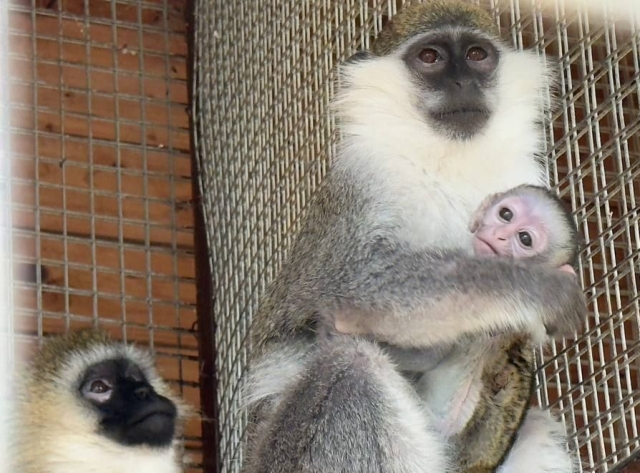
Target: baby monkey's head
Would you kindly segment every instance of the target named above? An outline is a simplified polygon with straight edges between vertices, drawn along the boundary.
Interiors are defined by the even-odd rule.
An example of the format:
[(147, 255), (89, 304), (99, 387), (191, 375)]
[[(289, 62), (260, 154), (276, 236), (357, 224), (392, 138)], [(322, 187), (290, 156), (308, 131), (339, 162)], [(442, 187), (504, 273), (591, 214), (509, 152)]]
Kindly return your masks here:
[(530, 258), (559, 267), (566, 264), (575, 266), (579, 249), (577, 228), (571, 215), (561, 200), (551, 191), (543, 187), (528, 185), (523, 185), (502, 193), (493, 195), (486, 199), (474, 215), (470, 228), (474, 233), (473, 246), (475, 254), (479, 256), (504, 256), (516, 258)]

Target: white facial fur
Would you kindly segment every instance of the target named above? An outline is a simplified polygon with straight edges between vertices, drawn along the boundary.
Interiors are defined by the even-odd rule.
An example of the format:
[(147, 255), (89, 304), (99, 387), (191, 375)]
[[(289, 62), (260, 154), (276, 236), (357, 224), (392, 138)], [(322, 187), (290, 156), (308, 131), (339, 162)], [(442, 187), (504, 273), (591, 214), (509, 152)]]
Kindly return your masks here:
[[(541, 185), (544, 181), (543, 169), (534, 159), (543, 146), (540, 128), (535, 122), (542, 118), (544, 99), (542, 95), (548, 83), (549, 73), (535, 54), (501, 49), (501, 59), (498, 68), (495, 95), (494, 113), (483, 131), (471, 139), (463, 141), (446, 139), (428, 126), (414, 105), (419, 95), (402, 61), (394, 56), (377, 58), (346, 65), (340, 79), (347, 85), (339, 91), (334, 105), (343, 136), (333, 171), (347, 173), (362, 183), (372, 200), (381, 202), (383, 219), (397, 229), (396, 237), (418, 247), (466, 248), (471, 251), (471, 236), (466, 229), (472, 213), (486, 195), (505, 191), (520, 184)], [(376, 207), (373, 217), (380, 223), (381, 212)]]

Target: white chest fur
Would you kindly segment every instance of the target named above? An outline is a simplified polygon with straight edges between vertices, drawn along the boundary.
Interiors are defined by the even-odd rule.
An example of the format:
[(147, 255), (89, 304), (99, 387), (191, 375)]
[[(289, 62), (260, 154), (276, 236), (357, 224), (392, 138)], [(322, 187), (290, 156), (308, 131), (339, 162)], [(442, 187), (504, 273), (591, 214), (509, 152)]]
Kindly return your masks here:
[(345, 85), (334, 104), (344, 138), (335, 164), (336, 172), (347, 172), (359, 180), (372, 199), (381, 202), (373, 211), (375, 218), (387, 220), (399, 229), (399, 238), (417, 246), (470, 248), (470, 235), (467, 228), (472, 213), (486, 196), (526, 183), (544, 184), (543, 170), (535, 160), (542, 143), (538, 124), (542, 107), (541, 88), (545, 86), (545, 71), (534, 54), (504, 52), (501, 58), (503, 71), (499, 73), (497, 101), (493, 116), (481, 134), (468, 140), (449, 140), (430, 128), (414, 104), (416, 98), (407, 71), (398, 59), (390, 57), (367, 61), (348, 67), (344, 74)]
[(372, 218), (385, 220), (397, 229), (399, 239), (405, 241), (415, 248), (427, 247), (434, 248), (470, 248), (471, 236), (468, 227), (472, 213), (477, 209), (484, 198), (493, 193), (503, 191), (523, 183), (542, 184), (542, 175), (532, 156), (517, 156), (494, 153), (490, 163), (482, 163), (472, 155), (457, 150), (457, 155), (451, 151), (452, 158), (426, 153), (422, 156), (377, 156), (375, 160), (367, 159), (367, 171), (363, 172), (364, 161), (350, 156), (345, 167), (351, 167), (355, 175), (363, 176), (365, 192), (370, 192), (370, 197), (381, 204), (374, 208)]
[(52, 445), (50, 451), (43, 456), (42, 460), (51, 473), (177, 473), (181, 472), (175, 457), (175, 450), (168, 448), (161, 450), (145, 448), (133, 448), (121, 446), (99, 436), (87, 436), (75, 439), (69, 436), (59, 440), (60, 445)]

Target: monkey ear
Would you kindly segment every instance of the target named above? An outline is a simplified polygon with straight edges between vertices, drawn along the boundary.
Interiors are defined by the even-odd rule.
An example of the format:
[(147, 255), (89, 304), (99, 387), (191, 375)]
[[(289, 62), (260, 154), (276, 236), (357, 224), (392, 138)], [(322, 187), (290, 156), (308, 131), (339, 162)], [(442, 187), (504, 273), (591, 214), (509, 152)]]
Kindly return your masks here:
[(476, 210), (476, 211), (473, 215), (470, 223), (468, 228), (471, 233), (475, 233), (478, 229), (482, 220), (483, 214), (478, 210)]
[(493, 205), (493, 203), (501, 197), (505, 193), (496, 193), (485, 197), (478, 208), (473, 214), (468, 228), (471, 233), (475, 233), (479, 228), (484, 217), (489, 208)]

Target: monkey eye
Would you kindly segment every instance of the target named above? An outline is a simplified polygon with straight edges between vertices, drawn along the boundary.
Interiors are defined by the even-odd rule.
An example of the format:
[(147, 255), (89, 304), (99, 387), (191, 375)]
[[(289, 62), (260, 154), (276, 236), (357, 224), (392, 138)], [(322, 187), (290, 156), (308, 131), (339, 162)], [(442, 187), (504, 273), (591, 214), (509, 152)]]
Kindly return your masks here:
[(521, 243), (526, 247), (531, 247), (533, 243), (531, 235), (527, 232), (526, 231), (522, 231), (518, 233), (518, 237)]
[(103, 379), (94, 379), (94, 380), (87, 382), (81, 389), (83, 397), (95, 402), (100, 403), (108, 402), (111, 397), (113, 392), (113, 388), (107, 380)]
[(89, 390), (93, 393), (98, 394), (99, 394), (107, 392), (111, 390), (111, 387), (105, 382), (101, 380), (96, 380), (91, 383)]
[(472, 61), (476, 62), (481, 61), (487, 58), (488, 54), (486, 50), (480, 47), (476, 46), (470, 48), (467, 52), (466, 59)]
[(421, 61), (428, 64), (432, 64), (442, 60), (442, 56), (440, 54), (436, 49), (430, 48), (426, 48), (421, 50), (418, 57)]
[(499, 215), (501, 219), (507, 222), (511, 221), (513, 217), (513, 213), (509, 208), (505, 207), (504, 207), (499, 210)]

